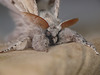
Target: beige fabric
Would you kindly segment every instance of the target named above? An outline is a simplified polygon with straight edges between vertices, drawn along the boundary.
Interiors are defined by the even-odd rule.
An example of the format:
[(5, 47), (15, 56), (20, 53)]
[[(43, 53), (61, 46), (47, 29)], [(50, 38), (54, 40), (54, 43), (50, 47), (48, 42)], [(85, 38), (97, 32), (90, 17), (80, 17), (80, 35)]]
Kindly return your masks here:
[[(0, 54), (0, 75), (99, 75), (100, 73), (100, 56), (96, 55), (94, 51), (87, 47), (79, 44), (77, 43), (68, 43), (70, 44), (57, 45), (59, 46), (51, 47), (49, 50), (49, 52), (42, 52), (31, 50), (20, 51), (16, 51)], [(100, 37), (96, 37), (91, 40), (96, 46), (99, 52), (100, 52)]]

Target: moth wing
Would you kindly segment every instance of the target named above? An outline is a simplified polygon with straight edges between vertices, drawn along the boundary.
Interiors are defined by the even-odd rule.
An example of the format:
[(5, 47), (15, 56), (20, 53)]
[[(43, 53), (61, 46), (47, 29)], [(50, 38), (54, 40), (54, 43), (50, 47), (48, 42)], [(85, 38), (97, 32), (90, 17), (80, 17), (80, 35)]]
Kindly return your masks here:
[(26, 12), (31, 13), (37, 15), (38, 15), (37, 5), (35, 0), (0, 0), (0, 3), (4, 5), (16, 13), (18, 13), (18, 11), (22, 12)]
[(50, 3), (53, 3), (54, 1), (54, 5), (53, 5), (52, 9), (51, 9), (54, 14), (55, 17), (58, 17), (59, 12), (60, 0), (50, 0)]
[(0, 4), (4, 5), (6, 7), (12, 11), (16, 13), (18, 13), (19, 12), (17, 8), (16, 7), (12, 5), (10, 0), (0, 0)]
[(65, 21), (60, 24), (63, 30), (65, 28), (73, 25), (77, 22), (78, 22), (79, 19), (77, 18), (73, 18), (75, 19), (72, 19)]
[[(49, 26), (47, 22), (42, 18), (36, 15), (29, 13), (23, 12), (25, 13), (21, 13), (22, 15), (19, 15), (15, 13), (11, 12), (11, 14), (13, 17), (14, 22), (15, 20), (16, 26), (13, 32), (7, 37), (7, 41), (15, 40), (16, 39), (20, 36), (24, 34), (24, 35), (28, 35), (27, 34), (29, 30), (29, 25), (38, 25), (43, 29), (47, 29)], [(23, 15), (24, 17), (21, 16)]]
[(23, 17), (22, 16), (22, 15), (12, 12), (10, 12), (11, 15), (15, 24), (15, 26), (13, 32), (12, 32), (7, 36), (6, 40), (9, 41), (16, 40), (19, 36), (23, 35), (23, 32), (26, 36), (27, 35), (29, 22)]
[(47, 10), (50, 12), (52, 12), (52, 14), (56, 17), (58, 17), (59, 8), (60, 2), (60, 0), (36, 0), (38, 8), (39, 11), (44, 10), (48, 11)]

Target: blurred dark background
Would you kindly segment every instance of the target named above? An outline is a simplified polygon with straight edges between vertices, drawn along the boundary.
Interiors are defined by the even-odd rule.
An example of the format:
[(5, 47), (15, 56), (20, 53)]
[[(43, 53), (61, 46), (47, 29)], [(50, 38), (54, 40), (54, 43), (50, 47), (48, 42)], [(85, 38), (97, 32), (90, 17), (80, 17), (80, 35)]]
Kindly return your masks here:
[[(75, 30), (83, 35), (90, 34), (92, 34), (100, 32), (100, 0), (61, 0), (60, 9), (59, 16), (62, 21), (69, 19), (75, 18), (77, 17), (79, 18), (79, 22), (75, 25), (71, 27), (74, 31)], [(7, 8), (1, 5), (0, 6), (0, 37), (4, 38), (8, 34), (13, 30), (15, 26), (13, 20), (12, 22), (12, 18), (10, 16)]]

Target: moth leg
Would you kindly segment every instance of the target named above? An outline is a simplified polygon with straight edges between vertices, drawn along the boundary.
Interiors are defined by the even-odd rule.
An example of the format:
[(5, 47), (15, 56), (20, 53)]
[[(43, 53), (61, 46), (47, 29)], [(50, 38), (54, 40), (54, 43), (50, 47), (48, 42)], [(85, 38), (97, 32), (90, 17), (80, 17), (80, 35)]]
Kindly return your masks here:
[(84, 37), (80, 34), (76, 33), (77, 34), (73, 35), (73, 40), (74, 42), (78, 42), (84, 45), (89, 47), (93, 50), (94, 50), (97, 55), (99, 55), (99, 51), (98, 53), (94, 45), (91, 43), (85, 40), (87, 39), (83, 38)]
[(28, 45), (28, 43), (29, 37), (25, 37), (27, 38), (23, 38), (22, 40), (18, 40), (13, 43), (9, 46), (8, 47), (7, 49), (0, 51), (0, 53), (4, 53), (12, 50), (21, 50), (25, 49)]
[(81, 35), (74, 31), (69, 29), (70, 28), (65, 28), (67, 29), (62, 30), (59, 35), (59, 42), (57, 44), (67, 43), (72, 42), (77, 42), (84, 45), (89, 47), (93, 50), (94, 50), (97, 55), (100, 53), (98, 52), (97, 51), (94, 45), (91, 43), (85, 40), (82, 35)]

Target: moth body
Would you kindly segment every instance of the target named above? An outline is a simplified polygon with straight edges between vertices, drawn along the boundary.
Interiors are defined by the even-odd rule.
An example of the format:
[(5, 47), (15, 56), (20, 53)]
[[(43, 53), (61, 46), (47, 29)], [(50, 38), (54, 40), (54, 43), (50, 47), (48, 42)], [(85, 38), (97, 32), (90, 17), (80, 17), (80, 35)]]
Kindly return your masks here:
[[(59, 8), (60, 0), (11, 0), (5, 1), (7, 0), (1, 0), (0, 2), (4, 4), (4, 2), (10, 6), (8, 7), (12, 10), (13, 14), (12, 14), (14, 19), (16, 23), (17, 24), (15, 29), (13, 33), (12, 33), (8, 39), (9, 40), (14, 42), (10, 44), (8, 48), (0, 52), (1, 53), (6, 52), (12, 50), (23, 50), (27, 48), (31, 48), (35, 50), (42, 51), (46, 51), (50, 48), (49, 47), (65, 43), (74, 42), (76, 42), (87, 46), (93, 49), (96, 53), (96, 54), (100, 54), (96, 51), (96, 49), (93, 44), (90, 43), (83, 38), (83, 36), (76, 32), (68, 28), (70, 26), (74, 25), (78, 20), (78, 18), (71, 19), (63, 22), (62, 23), (58, 17), (58, 12)], [(15, 9), (12, 8), (16, 7), (15, 8)]]

